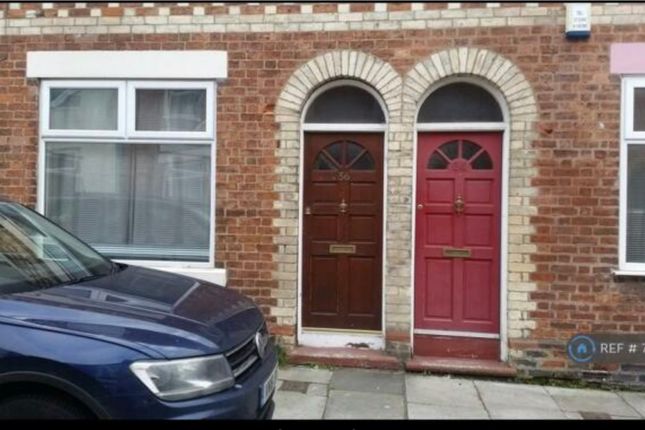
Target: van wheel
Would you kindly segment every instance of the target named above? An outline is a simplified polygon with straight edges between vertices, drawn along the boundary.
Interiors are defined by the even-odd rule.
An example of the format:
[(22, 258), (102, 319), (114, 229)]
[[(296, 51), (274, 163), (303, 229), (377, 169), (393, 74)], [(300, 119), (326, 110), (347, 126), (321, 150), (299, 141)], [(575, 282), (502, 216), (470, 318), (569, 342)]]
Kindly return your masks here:
[(79, 419), (88, 419), (92, 417), (81, 406), (70, 401), (64, 398), (55, 397), (50, 395), (30, 394), (22, 394), (6, 398), (0, 401), (0, 419), (66, 419), (70, 420)]

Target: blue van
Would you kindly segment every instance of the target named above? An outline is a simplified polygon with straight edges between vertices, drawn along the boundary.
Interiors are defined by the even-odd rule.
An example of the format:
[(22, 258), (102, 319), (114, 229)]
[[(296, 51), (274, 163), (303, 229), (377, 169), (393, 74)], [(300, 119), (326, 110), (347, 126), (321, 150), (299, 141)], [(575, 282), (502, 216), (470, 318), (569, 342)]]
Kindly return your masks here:
[(103, 418), (126, 419), (269, 419), (272, 415), (277, 373), (277, 353), (261, 313), (251, 300), (231, 290), (187, 277), (113, 262), (39, 214), (17, 203), (0, 200), (0, 419), (84, 419)]

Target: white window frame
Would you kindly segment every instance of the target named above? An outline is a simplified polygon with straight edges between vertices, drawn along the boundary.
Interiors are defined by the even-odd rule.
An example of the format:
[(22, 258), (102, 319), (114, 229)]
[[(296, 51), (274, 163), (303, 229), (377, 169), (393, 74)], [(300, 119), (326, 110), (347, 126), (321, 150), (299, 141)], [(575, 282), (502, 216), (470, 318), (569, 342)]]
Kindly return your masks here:
[[(214, 82), (202, 81), (164, 81), (149, 80), (145, 81), (127, 81), (127, 90), (127, 136), (134, 139), (139, 138), (166, 139), (210, 139), (214, 137)], [(170, 90), (183, 89), (206, 90), (206, 127), (204, 131), (140, 131), (136, 130), (136, 91), (139, 89), (147, 89)]]
[(623, 119), (624, 131), (623, 135), (625, 139), (641, 139), (645, 140), (645, 130), (639, 131), (634, 130), (634, 97), (636, 88), (641, 88), (645, 89), (645, 77), (629, 77), (623, 79), (623, 87), (622, 91), (625, 96), (623, 100), (624, 115)]
[(618, 275), (628, 275), (645, 276), (645, 262), (641, 263), (627, 262), (626, 254), (627, 240), (627, 202), (628, 180), (628, 152), (629, 146), (636, 145), (645, 145), (645, 131), (639, 132), (633, 130), (634, 100), (634, 88), (645, 88), (645, 76), (643, 77), (623, 77), (621, 88), (621, 110), (620, 155), (620, 186), (619, 209), (619, 269), (614, 272)]
[[(216, 102), (215, 82), (211, 80), (177, 81), (132, 81), (126, 80), (74, 80), (53, 79), (41, 81), (39, 150), (38, 167), (38, 185), (37, 208), (40, 213), (45, 213), (46, 148), (47, 143), (64, 142), (90, 144), (95, 143), (140, 144), (144, 143), (161, 144), (197, 144), (210, 145), (211, 166), (210, 183), (210, 216), (208, 261), (184, 261), (113, 259), (127, 264), (164, 269), (190, 269), (185, 273), (190, 275), (190, 270), (195, 271), (194, 275), (205, 279), (211, 277), (210, 273), (203, 272), (204, 269), (214, 269), (215, 238), (216, 164), (215, 116)], [(207, 89), (207, 107), (206, 111), (207, 127), (206, 132), (137, 132), (131, 135), (128, 123), (134, 128), (135, 102), (127, 99), (130, 94), (134, 96), (134, 89), (142, 87), (164, 89), (186, 88)], [(107, 88), (114, 87), (119, 89), (118, 116), (119, 132), (87, 130), (50, 130), (49, 125), (49, 88)]]
[[(125, 98), (125, 81), (107, 80), (95, 80), (91, 81), (83, 80), (50, 80), (42, 82), (40, 93), (40, 114), (41, 136), (46, 137), (100, 137), (125, 138), (125, 117), (126, 113)], [(95, 88), (100, 89), (116, 89), (118, 95), (117, 110), (117, 130), (112, 130), (52, 129), (50, 122), (50, 90), (56, 88), (83, 89)]]

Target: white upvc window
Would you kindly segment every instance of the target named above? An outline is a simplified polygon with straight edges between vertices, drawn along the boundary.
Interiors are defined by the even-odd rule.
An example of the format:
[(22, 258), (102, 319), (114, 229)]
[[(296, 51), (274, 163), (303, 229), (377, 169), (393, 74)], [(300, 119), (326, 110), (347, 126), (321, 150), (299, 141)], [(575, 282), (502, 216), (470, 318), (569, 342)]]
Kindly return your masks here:
[(619, 257), (619, 273), (630, 274), (645, 274), (645, 77), (625, 77), (622, 81), (622, 104), (620, 162), (620, 224)]
[(39, 210), (110, 258), (136, 264), (160, 267), (195, 268), (210, 268), (214, 266), (215, 185), (215, 82), (203, 80), (188, 81), (134, 80), (68, 80), (50, 79), (42, 81), (40, 101)]
[(624, 107), (624, 124), (623, 122), (624, 130), (623, 135), (625, 139), (632, 140), (645, 140), (645, 77), (631, 77), (623, 79)]
[(125, 81), (114, 81), (110, 80), (98, 81), (63, 80), (43, 81), (41, 88), (42, 100), (40, 115), (41, 132), (42, 136), (53, 137), (57, 136), (70, 137), (110, 137), (121, 138), (125, 137)]
[(136, 138), (175, 139), (208, 139), (213, 137), (214, 123), (212, 103), (214, 98), (213, 91), (213, 84), (209, 82), (147, 81), (129, 81), (127, 87), (127, 111), (134, 113), (127, 116), (127, 135)]

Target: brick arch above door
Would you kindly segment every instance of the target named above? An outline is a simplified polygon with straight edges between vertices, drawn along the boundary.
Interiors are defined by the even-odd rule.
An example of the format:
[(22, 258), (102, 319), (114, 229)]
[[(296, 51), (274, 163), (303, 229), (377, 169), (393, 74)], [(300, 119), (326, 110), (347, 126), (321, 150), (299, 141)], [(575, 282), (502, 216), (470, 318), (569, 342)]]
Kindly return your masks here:
[(284, 341), (288, 343), (295, 343), (295, 326), (297, 322), (298, 256), (299, 239), (300, 179), (301, 122), (307, 102), (316, 89), (331, 81), (340, 80), (354, 80), (369, 85), (381, 100), (386, 110), (386, 121), (389, 125), (387, 138), (390, 143), (400, 136), (394, 136), (392, 123), (397, 123), (401, 116), (401, 104), (402, 78), (390, 64), (368, 53), (350, 50), (339, 50), (326, 53), (311, 59), (297, 69), (286, 82), (276, 103), (275, 116), (278, 127), (277, 136), (278, 143), (275, 154), (277, 159), (275, 192), (277, 196), (273, 207), (279, 214), (274, 220), (274, 226), (279, 232), (274, 241), (277, 248), (274, 259), (277, 268), (272, 277), (278, 282), (278, 287), (273, 294), (278, 304), (271, 309), (276, 321), (275, 332), (281, 334)]
[[(286, 83), (276, 103), (276, 120), (280, 127), (280, 131), (292, 130), (288, 123), (299, 125), (305, 104), (315, 89), (330, 81), (342, 79), (354, 79), (370, 85), (380, 96), (387, 107), (387, 117), (397, 117), (400, 113), (400, 99), (402, 79), (390, 64), (370, 54), (358, 51), (343, 50), (330, 52), (311, 59), (295, 71)], [(278, 139), (283, 140), (282, 134)]]
[(415, 122), (418, 108), (425, 100), (429, 90), (444, 79), (459, 77), (475, 77), (496, 88), (504, 98), (510, 116), (509, 123), (522, 124), (529, 127), (523, 130), (531, 133), (533, 124), (537, 118), (537, 104), (530, 84), (519, 68), (506, 58), (490, 50), (473, 48), (456, 48), (436, 53), (415, 65), (405, 76), (403, 80), (404, 89), (403, 98), (402, 122)]
[(537, 249), (530, 239), (533, 233), (529, 218), (538, 213), (532, 197), (535, 193), (530, 181), (535, 174), (535, 151), (531, 142), (535, 139), (534, 127), (538, 117), (537, 104), (531, 85), (520, 69), (508, 59), (490, 50), (474, 48), (456, 48), (435, 53), (415, 65), (404, 77), (403, 103), (401, 123), (415, 123), (419, 109), (431, 91), (439, 87), (443, 81), (458, 82), (461, 77), (471, 83), (481, 82), (485, 87), (494, 89), (503, 100), (509, 136), (506, 141), (509, 146), (508, 189), (508, 210), (507, 225), (508, 229), (506, 313), (501, 315), (502, 321), (506, 324), (511, 356), (517, 356), (518, 352), (513, 351), (513, 341), (528, 338), (536, 323), (528, 315), (530, 311), (535, 310), (535, 304), (530, 299), (530, 292), (536, 290), (536, 284), (530, 280), (535, 268), (531, 256)]

